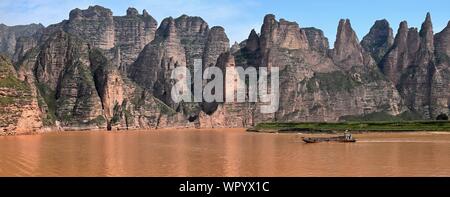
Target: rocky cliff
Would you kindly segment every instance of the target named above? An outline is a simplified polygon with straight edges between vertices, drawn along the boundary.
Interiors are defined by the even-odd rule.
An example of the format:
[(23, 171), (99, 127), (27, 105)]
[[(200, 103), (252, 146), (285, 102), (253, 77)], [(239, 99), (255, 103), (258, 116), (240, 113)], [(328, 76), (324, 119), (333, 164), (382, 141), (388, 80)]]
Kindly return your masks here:
[(167, 18), (162, 22), (160, 27), (158, 28), (156, 38), (149, 44), (148, 44), (140, 54), (136, 62), (130, 67), (129, 74), (130, 78), (143, 87), (147, 89), (160, 99), (169, 104), (172, 108), (177, 108), (179, 105), (173, 102), (170, 94), (172, 86), (171, 79), (170, 80), (172, 70), (177, 67), (186, 67), (187, 63), (186, 52), (181, 42), (174, 19), (172, 18)]
[(154, 39), (155, 34), (157, 27), (157, 22), (145, 9), (140, 15), (135, 8), (128, 8), (125, 16), (113, 16), (112, 10), (99, 6), (90, 6), (87, 10), (76, 9), (72, 10), (69, 15), (69, 19), (48, 27), (43, 32), (44, 36), (40, 37), (42, 42), (46, 40), (56, 31), (62, 30), (68, 33), (79, 37), (91, 46), (104, 50), (108, 56), (116, 59), (115, 63), (123, 73), (126, 73), (128, 66), (136, 60), (137, 56), (144, 47)]
[(31, 88), (27, 81), (22, 81), (18, 79), (17, 73), (13, 66), (11, 61), (5, 56), (0, 56), (0, 129), (0, 135), (9, 135), (35, 132), (41, 129), (43, 125), (37, 99), (36, 97), (35, 90)]
[[(371, 59), (362, 49), (350, 24), (350, 20), (341, 20), (338, 29), (335, 47), (328, 56), (325, 52), (329, 49), (324, 43), (325, 37), (313, 29), (304, 30), (299, 28), (297, 24), (282, 20), (278, 23), (271, 14), (265, 18), (260, 37), (262, 56), (261, 66), (269, 68), (275, 66), (280, 68), (280, 96), (280, 109), (273, 115), (262, 115), (255, 111), (255, 122), (268, 121), (336, 121), (345, 116), (361, 114), (368, 114), (382, 111), (389, 114), (396, 115), (401, 112), (402, 105), (400, 96), (391, 83), (384, 79)], [(278, 41), (286, 39), (286, 35), (294, 35), (296, 45), (288, 45)], [(280, 23), (291, 25), (282, 33), (275, 37), (273, 32), (279, 32)], [(244, 65), (246, 61), (238, 61), (237, 65)], [(267, 40), (276, 40), (274, 41), (267, 42)], [(301, 36), (306, 34), (311, 36)]]
[(317, 51), (325, 55), (328, 52), (329, 48), (329, 44), (328, 40), (324, 35), (323, 31), (319, 29), (313, 27), (309, 28), (303, 28), (304, 32), (305, 31), (308, 41), (310, 48)]
[(382, 19), (384, 20), (377, 20), (371, 28), (369, 32), (363, 39), (361, 42), (361, 46), (363, 47), (365, 51), (369, 52), (377, 63), (379, 63), (384, 56), (391, 47), (392, 47), (394, 38), (393, 37), (393, 31), (389, 24), (388, 20)]
[(115, 38), (115, 45), (118, 51), (119, 59), (119, 67), (125, 74), (129, 65), (133, 63), (136, 59), (138, 55), (147, 44), (151, 42), (154, 38), (157, 27), (157, 22), (145, 9), (140, 15), (135, 8), (128, 8), (126, 16), (117, 16), (113, 17), (114, 22)]
[(14, 57), (14, 61), (16, 61), (37, 44), (37, 38), (44, 27), (42, 24), (19, 25), (15, 26), (7, 26), (3, 24), (0, 24), (0, 53), (4, 54), (10, 57)]
[(450, 20), (448, 25), (440, 32), (434, 36), (435, 52), (435, 65), (431, 82), (430, 104), (431, 108), (430, 111), (432, 112), (431, 117), (432, 118), (442, 113), (448, 114), (450, 107), (450, 95), (449, 91), (450, 85)]
[[(357, 117), (374, 117), (388, 119), (396, 116), (403, 117), (407, 114), (423, 119), (433, 119), (440, 113), (449, 113), (450, 63), (450, 24), (438, 34), (433, 33), (431, 18), (428, 14), (420, 30), (408, 27), (406, 22), (401, 23), (395, 38), (387, 20), (376, 21), (368, 33), (360, 42), (348, 19), (339, 20), (334, 48), (330, 49), (328, 41), (321, 30), (313, 27), (301, 28), (298, 23), (276, 18), (270, 14), (264, 17), (260, 35), (253, 29), (246, 40), (231, 47), (224, 27), (210, 27), (202, 18), (184, 15), (177, 18), (167, 17), (157, 26), (157, 22), (145, 9), (141, 14), (134, 8), (128, 8), (125, 16), (114, 16), (111, 10), (98, 6), (92, 6), (85, 10), (75, 9), (70, 12), (69, 19), (45, 28), (39, 25), (16, 28), (0, 25), (0, 52), (7, 54), (1, 58), (1, 132), (6, 133), (38, 131), (46, 128), (69, 130), (92, 129), (135, 129), (142, 128), (193, 127), (200, 128), (249, 127), (259, 122), (314, 121), (341, 121)], [(216, 67), (225, 72), (226, 68), (237, 67), (255, 69), (279, 67), (280, 101), (278, 112), (267, 114), (261, 113), (260, 107), (268, 103), (254, 102), (175, 103), (171, 97), (171, 90), (175, 82), (171, 77), (172, 69), (182, 67), (194, 75), (193, 65), (196, 60), (202, 60), (203, 67)], [(239, 82), (248, 83), (247, 79), (234, 76), (235, 80), (224, 87), (224, 93), (234, 90)]]
[(30, 85), (37, 88), (36, 98), (40, 100), (39, 107), (43, 113), (45, 126), (67, 130), (110, 129), (156, 128), (163, 124), (172, 125), (171, 121), (179, 122), (175, 113), (171, 108), (144, 89), (140, 87), (126, 77), (112, 61), (107, 58), (105, 51), (99, 48), (91, 48), (89, 43), (78, 37), (64, 31), (57, 31), (37, 49), (35, 53), (29, 54), (19, 64), (18, 71), (22, 80), (30, 80), (34, 82)]
[[(392, 47), (384, 57), (379, 66), (387, 77), (396, 84), (398, 90), (404, 99), (406, 106), (424, 118), (429, 119), (433, 119), (441, 113), (448, 113), (448, 106), (446, 99), (449, 91), (445, 89), (447, 82), (445, 73), (447, 68), (448, 60), (446, 59), (445, 40), (449, 38), (445, 28), (440, 34), (434, 35), (431, 20), (431, 15), (428, 13), (425, 20), (422, 25), (420, 31), (416, 28), (408, 28), (406, 21), (401, 23)], [(435, 48), (435, 39), (437, 42)]]
[(215, 66), (217, 60), (221, 54), (229, 50), (229, 40), (226, 35), (223, 27), (213, 27), (209, 29), (208, 24), (199, 17), (192, 17), (183, 15), (178, 18), (174, 19), (170, 17), (163, 20), (156, 33), (155, 39), (142, 51), (137, 60), (131, 67), (129, 71), (130, 80), (131, 79), (154, 94), (153, 95), (164, 102), (177, 111), (183, 114), (189, 122), (192, 122), (198, 126), (199, 122), (198, 118), (201, 110), (208, 111), (215, 107), (203, 105), (196, 103), (186, 103), (178, 104), (173, 102), (170, 93), (174, 81), (170, 78), (172, 70), (177, 67), (185, 67), (193, 76), (194, 70), (194, 59), (200, 59), (204, 68), (208, 67)]

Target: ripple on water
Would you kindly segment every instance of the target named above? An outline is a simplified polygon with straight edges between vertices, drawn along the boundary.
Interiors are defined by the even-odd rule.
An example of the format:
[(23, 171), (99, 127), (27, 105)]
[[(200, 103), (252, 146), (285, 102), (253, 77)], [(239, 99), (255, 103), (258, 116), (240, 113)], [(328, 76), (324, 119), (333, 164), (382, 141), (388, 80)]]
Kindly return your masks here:
[(132, 132), (80, 132), (31, 136), (0, 138), (0, 176), (450, 176), (450, 134), (416, 133), (354, 134), (359, 142), (350, 144), (334, 143), (304, 144), (298, 134), (269, 134), (249, 133), (242, 131), (223, 130), (200, 131), (190, 130)]

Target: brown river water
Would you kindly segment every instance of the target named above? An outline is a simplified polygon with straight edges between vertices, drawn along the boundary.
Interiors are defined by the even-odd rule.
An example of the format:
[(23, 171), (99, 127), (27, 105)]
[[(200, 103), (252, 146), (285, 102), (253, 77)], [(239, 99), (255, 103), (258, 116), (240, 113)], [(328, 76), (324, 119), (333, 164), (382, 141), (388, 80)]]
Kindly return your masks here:
[(16, 136), (0, 137), (0, 176), (328, 176), (450, 176), (450, 133), (375, 133), (354, 135), (359, 141), (355, 143), (330, 143), (306, 144), (302, 142), (299, 134), (274, 134), (248, 133), (241, 129), (225, 129), (223, 130), (170, 130), (121, 132), (69, 132), (51, 133), (29, 136)]

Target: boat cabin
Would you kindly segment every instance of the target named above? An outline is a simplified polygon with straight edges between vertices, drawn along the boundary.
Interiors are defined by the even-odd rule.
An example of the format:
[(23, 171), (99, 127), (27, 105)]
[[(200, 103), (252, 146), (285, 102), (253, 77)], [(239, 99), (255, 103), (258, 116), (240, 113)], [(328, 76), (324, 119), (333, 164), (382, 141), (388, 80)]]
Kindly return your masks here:
[(344, 134), (345, 140), (352, 140), (353, 138), (351, 133), (349, 131), (348, 133), (348, 129)]

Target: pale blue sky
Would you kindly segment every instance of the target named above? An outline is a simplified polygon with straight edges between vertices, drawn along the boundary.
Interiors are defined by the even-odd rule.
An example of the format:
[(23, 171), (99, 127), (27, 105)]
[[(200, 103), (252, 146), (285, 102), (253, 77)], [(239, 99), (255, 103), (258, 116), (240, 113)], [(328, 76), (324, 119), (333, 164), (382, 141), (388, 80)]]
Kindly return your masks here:
[(407, 20), (410, 26), (420, 27), (427, 12), (431, 12), (435, 32), (441, 31), (450, 19), (450, 0), (340, 0), (277, 0), (224, 0), (217, 1), (209, 0), (136, 0), (132, 1), (106, 0), (0, 0), (0, 23), (11, 25), (34, 23), (41, 23), (45, 25), (56, 23), (68, 18), (69, 11), (75, 8), (85, 9), (90, 5), (101, 5), (111, 9), (115, 15), (124, 15), (128, 7), (134, 7), (140, 10), (145, 9), (160, 22), (164, 18), (170, 16), (176, 17), (183, 14), (200, 16), (206, 20), (210, 26), (219, 25), (224, 27), (231, 41), (241, 41), (247, 37), (253, 27), (259, 32), (262, 21), (265, 14), (272, 13), (276, 15), (277, 19), (283, 18), (298, 22), (302, 28), (312, 26), (322, 29), (329, 39), (331, 47), (334, 41), (338, 22), (340, 18), (349, 18), (360, 40), (367, 33), (375, 20), (385, 18), (389, 21), (395, 33), (401, 20)]

